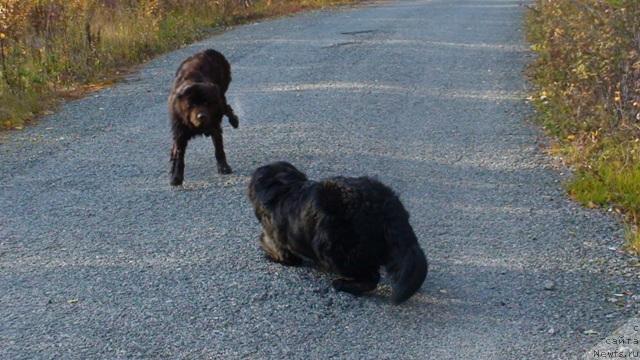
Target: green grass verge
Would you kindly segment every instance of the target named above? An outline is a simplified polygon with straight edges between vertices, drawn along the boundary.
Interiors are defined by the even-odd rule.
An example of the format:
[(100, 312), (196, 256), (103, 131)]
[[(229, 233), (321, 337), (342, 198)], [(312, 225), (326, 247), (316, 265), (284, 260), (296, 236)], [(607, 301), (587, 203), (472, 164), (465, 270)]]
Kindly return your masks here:
[(535, 88), (531, 96), (539, 122), (556, 140), (552, 150), (563, 157), (574, 170), (574, 176), (566, 184), (567, 191), (575, 200), (588, 207), (610, 208), (624, 215), (627, 222), (627, 249), (640, 254), (640, 236), (638, 230), (640, 223), (640, 30), (637, 20), (640, 16), (640, 2), (633, 0), (602, 1), (598, 0), (573, 1), (569, 0), (537, 0), (527, 13), (526, 25), (527, 37), (538, 57), (528, 71)]
[[(638, 159), (638, 152), (640, 148), (637, 143), (616, 143), (612, 141), (598, 147), (597, 153), (588, 159), (586, 165), (582, 166), (576, 171), (575, 175), (566, 185), (568, 190), (572, 197), (584, 205), (590, 207), (611, 207), (626, 214), (628, 222), (627, 231), (627, 243), (628, 249), (636, 253), (640, 253), (640, 237), (637, 230), (638, 219), (637, 217), (640, 212), (640, 159)], [(569, 147), (573, 145), (564, 145)]]

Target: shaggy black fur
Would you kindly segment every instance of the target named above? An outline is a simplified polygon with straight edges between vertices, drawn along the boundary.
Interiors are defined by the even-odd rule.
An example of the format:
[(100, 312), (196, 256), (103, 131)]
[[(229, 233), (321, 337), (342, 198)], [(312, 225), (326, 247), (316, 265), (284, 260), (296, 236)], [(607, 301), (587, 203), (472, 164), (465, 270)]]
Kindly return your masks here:
[(407, 300), (420, 288), (426, 276), (428, 267), (426, 258), (409, 223), (409, 215), (398, 198), (390, 188), (375, 180), (367, 177), (352, 178), (340, 177), (329, 178), (321, 181), (309, 181), (305, 175), (288, 162), (277, 162), (259, 168), (253, 173), (247, 193), (254, 207), (255, 213), (263, 228), (260, 243), (269, 259), (287, 265), (300, 265), (303, 259), (311, 260), (325, 270), (337, 273), (341, 278), (333, 280), (334, 289), (358, 295), (375, 289), (380, 279), (379, 268), (383, 265), (392, 278), (392, 301), (397, 304)]
[(187, 58), (178, 68), (168, 102), (173, 134), (173, 145), (171, 153), (171, 185), (177, 186), (182, 184), (184, 175), (184, 157), (188, 141), (193, 137), (200, 135), (211, 136), (213, 141), (219, 174), (228, 174), (233, 172), (227, 162), (224, 150), (221, 124), (223, 115), (227, 116), (231, 125), (236, 129), (240, 122), (228, 104), (225, 95), (231, 81), (230, 65), (224, 56), (215, 50), (209, 49)]

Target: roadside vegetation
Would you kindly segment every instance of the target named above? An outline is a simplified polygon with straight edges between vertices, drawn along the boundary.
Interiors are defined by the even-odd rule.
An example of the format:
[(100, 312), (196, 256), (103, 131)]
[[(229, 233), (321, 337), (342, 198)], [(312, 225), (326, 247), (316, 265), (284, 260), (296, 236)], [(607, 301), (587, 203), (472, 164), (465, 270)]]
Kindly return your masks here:
[(21, 129), (26, 122), (51, 109), (61, 98), (77, 96), (89, 90), (109, 83), (129, 67), (143, 62), (160, 53), (168, 51), (202, 38), (217, 28), (261, 18), (286, 14), (306, 9), (353, 2), (353, 0), (0, 0), (0, 129)]
[(640, 2), (636, 0), (536, 0), (527, 15), (527, 36), (538, 58), (528, 71), (536, 90), (531, 97), (537, 111), (537, 117), (546, 130), (557, 139), (553, 150), (575, 169), (574, 177), (566, 184), (570, 195), (587, 207), (601, 207), (623, 213), (628, 221), (628, 250), (640, 253), (640, 147)]

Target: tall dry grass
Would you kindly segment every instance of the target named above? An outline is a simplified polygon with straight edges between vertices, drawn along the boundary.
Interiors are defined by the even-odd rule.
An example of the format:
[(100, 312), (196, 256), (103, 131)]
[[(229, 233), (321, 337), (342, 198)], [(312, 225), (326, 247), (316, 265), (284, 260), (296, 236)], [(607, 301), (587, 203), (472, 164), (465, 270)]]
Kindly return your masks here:
[(118, 70), (144, 61), (155, 55), (178, 47), (203, 37), (216, 27), (237, 23), (261, 17), (284, 14), (305, 9), (350, 2), (348, 0), (100, 0), (0, 0), (0, 128), (21, 128), (27, 120), (50, 108), (60, 97), (73, 92), (83, 85), (111, 79)]

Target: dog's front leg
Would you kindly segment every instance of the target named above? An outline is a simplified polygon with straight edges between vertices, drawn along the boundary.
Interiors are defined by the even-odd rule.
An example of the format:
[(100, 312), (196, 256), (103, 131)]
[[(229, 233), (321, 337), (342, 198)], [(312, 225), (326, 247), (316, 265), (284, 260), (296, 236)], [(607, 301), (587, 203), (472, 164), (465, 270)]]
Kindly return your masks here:
[(184, 171), (184, 158), (186, 150), (187, 144), (187, 140), (182, 138), (176, 138), (174, 142), (171, 153), (171, 179), (170, 184), (173, 186), (178, 186), (183, 183)]
[(226, 159), (226, 155), (224, 151), (223, 139), (222, 134), (222, 129), (219, 127), (213, 131), (212, 136), (212, 140), (214, 145), (217, 164), (218, 174), (229, 174), (233, 171), (228, 164)]
[(233, 128), (238, 128), (239, 124), (239, 118), (235, 114), (233, 108), (228, 104), (225, 96), (223, 96), (223, 101), (225, 109), (224, 113), (227, 117), (229, 122)]
[(272, 238), (263, 231), (260, 237), (259, 241), (261, 246), (265, 252), (265, 257), (271, 261), (279, 263), (288, 266), (299, 266), (303, 263), (302, 259), (292, 253), (278, 245)]

